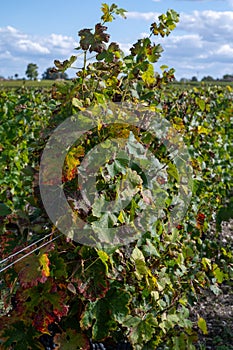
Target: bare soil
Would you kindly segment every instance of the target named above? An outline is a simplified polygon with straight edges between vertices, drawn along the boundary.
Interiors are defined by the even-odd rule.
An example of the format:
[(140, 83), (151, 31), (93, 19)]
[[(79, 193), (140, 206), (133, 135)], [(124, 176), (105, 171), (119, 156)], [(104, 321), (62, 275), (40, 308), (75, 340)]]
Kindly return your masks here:
[[(204, 291), (199, 300), (195, 305), (192, 312), (195, 317), (198, 314), (206, 320), (208, 331), (208, 335), (204, 335), (200, 334), (197, 349), (202, 350), (233, 350), (233, 281), (229, 281), (227, 284), (223, 283), (220, 287), (220, 294), (216, 295), (210, 291)], [(233, 253), (233, 220), (222, 224), (222, 231), (219, 237), (221, 244), (228, 247)]]

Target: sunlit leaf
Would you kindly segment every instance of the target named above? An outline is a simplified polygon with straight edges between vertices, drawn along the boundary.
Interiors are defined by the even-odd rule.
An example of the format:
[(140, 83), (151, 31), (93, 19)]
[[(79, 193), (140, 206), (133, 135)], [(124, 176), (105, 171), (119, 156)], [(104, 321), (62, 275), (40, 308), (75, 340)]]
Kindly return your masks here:
[(207, 325), (205, 319), (204, 319), (201, 317), (199, 317), (198, 320), (197, 325), (198, 323), (198, 326), (204, 335), (207, 335), (208, 334)]
[(151, 63), (148, 67), (147, 71), (142, 74), (142, 79), (145, 83), (146, 85), (150, 86), (150, 85), (154, 84), (156, 79), (155, 80), (154, 68), (152, 64)]
[(45, 254), (40, 255), (39, 258), (39, 262), (41, 267), (42, 273), (43, 276), (48, 277), (50, 276), (50, 267), (49, 269), (50, 262), (48, 256), (49, 255), (45, 253)]

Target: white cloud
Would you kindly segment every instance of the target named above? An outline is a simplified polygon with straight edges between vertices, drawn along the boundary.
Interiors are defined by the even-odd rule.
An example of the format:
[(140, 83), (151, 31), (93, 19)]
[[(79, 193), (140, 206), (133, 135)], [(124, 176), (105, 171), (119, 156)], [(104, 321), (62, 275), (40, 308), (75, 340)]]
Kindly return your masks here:
[(130, 54), (130, 49), (132, 46), (131, 44), (123, 43), (119, 43), (120, 48), (124, 53), (125, 54), (127, 55)]
[(73, 49), (77, 46), (77, 44), (72, 37), (59, 34), (52, 34), (46, 37), (40, 37), (27, 34), (20, 32), (18, 29), (11, 26), (0, 28), (0, 75), (7, 77), (17, 73), (23, 77), (28, 63), (33, 62), (39, 66), (41, 74), (48, 66), (53, 66), (53, 59), (66, 59), (73, 53)]
[[(161, 38), (155, 38), (156, 43), (160, 42), (164, 49), (162, 56), (158, 63), (158, 67), (162, 64), (166, 64), (176, 69), (176, 75), (179, 80), (182, 76), (191, 77), (198, 74), (200, 78), (205, 75), (211, 75), (219, 78), (228, 73), (233, 75), (233, 11), (215, 11), (211, 10), (201, 11), (196, 10), (191, 13), (180, 13), (180, 21), (176, 28), (169, 37)], [(0, 74), (5, 76), (17, 73), (23, 76), (26, 69), (27, 64), (31, 62), (37, 63), (40, 69), (40, 73), (43, 73), (46, 68), (53, 65), (54, 59), (67, 59), (70, 55), (74, 53), (73, 49), (77, 44), (72, 37), (54, 33), (44, 37), (36, 37), (22, 32), (11, 26), (0, 28)], [(127, 12), (128, 18), (147, 22), (156, 20), (160, 13), (154, 12)], [(126, 42), (120, 45), (122, 50), (128, 55), (131, 45)], [(148, 35), (145, 31), (138, 37), (144, 37)]]
[[(196, 10), (191, 13), (180, 13), (180, 21), (176, 29), (172, 32), (170, 36), (159, 40), (164, 48), (162, 56), (158, 63), (157, 68), (162, 64), (166, 64), (176, 69), (176, 75), (179, 80), (182, 76), (191, 77), (197, 74), (199, 79), (206, 75), (211, 75), (220, 78), (226, 73), (233, 74), (233, 11), (216, 11), (210, 10), (200, 11)], [(159, 15), (154, 12), (130, 12), (130, 18), (139, 19), (146, 21), (153, 20)], [(144, 37), (146, 33), (141, 33), (141, 37)], [(231, 1), (233, 6), (233, 0)]]
[(48, 48), (44, 47), (38, 43), (32, 41), (27, 39), (20, 39), (17, 44), (16, 49), (18, 46), (19, 51), (26, 52), (30, 52), (42, 54), (49, 54), (50, 52)]
[(136, 19), (146, 20), (147, 21), (156, 20), (160, 14), (161, 13), (155, 12), (142, 12), (130, 11), (128, 12), (127, 13), (127, 18)]
[(187, 32), (193, 32), (201, 34), (206, 40), (211, 41), (220, 41), (224, 40), (228, 37), (232, 41), (233, 23), (233, 11), (225, 11), (219, 12), (217, 11), (207, 10), (205, 11), (194, 11), (190, 14), (181, 13), (180, 18), (180, 22), (177, 27), (182, 30), (184, 30)]
[(229, 57), (233, 62), (233, 42), (231, 45), (227, 44), (221, 45), (216, 52), (216, 54), (221, 56), (222, 57), (228, 58)]
[(46, 47), (51, 47), (54, 52), (55, 49), (56, 53), (58, 53), (64, 55), (68, 54), (66, 53), (72, 51), (77, 44), (72, 37), (66, 36), (59, 34), (52, 34), (46, 38), (45, 37), (42, 41)]

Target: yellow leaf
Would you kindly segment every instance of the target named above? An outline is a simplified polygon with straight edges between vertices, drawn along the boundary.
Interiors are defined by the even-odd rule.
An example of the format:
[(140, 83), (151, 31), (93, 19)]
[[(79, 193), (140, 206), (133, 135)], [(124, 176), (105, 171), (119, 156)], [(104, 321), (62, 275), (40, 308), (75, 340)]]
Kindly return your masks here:
[(156, 80), (154, 74), (154, 68), (152, 64), (149, 64), (147, 71), (145, 71), (142, 75), (142, 80), (148, 85), (150, 85), (156, 82), (154, 81)]
[(211, 260), (207, 258), (202, 258), (201, 262), (205, 269), (207, 269), (207, 266), (211, 271), (212, 266), (211, 265)]
[(82, 102), (78, 99), (74, 97), (73, 97), (72, 101), (72, 105), (82, 111), (86, 110), (85, 109), (85, 106), (84, 108)]
[(160, 300), (159, 299), (160, 297), (158, 291), (152, 291), (151, 294), (152, 297), (154, 301)]
[(49, 267), (50, 263), (49, 259), (46, 253), (44, 254), (42, 254), (39, 258), (39, 262), (41, 267), (42, 273), (45, 277), (49, 277), (50, 275), (50, 271)]
[(121, 211), (118, 217), (118, 219), (121, 224), (125, 223), (125, 220), (124, 213), (125, 212)]
[(198, 320), (198, 326), (203, 333), (205, 335), (209, 334), (208, 333), (207, 326), (205, 319), (204, 319), (201, 317), (199, 317)]
[(202, 126), (198, 126), (198, 134), (209, 134), (209, 130), (206, 128)]
[(105, 266), (106, 267), (106, 271), (108, 274), (108, 265), (107, 263), (109, 259), (109, 257), (107, 253), (101, 250), (98, 250), (97, 252), (100, 259)]

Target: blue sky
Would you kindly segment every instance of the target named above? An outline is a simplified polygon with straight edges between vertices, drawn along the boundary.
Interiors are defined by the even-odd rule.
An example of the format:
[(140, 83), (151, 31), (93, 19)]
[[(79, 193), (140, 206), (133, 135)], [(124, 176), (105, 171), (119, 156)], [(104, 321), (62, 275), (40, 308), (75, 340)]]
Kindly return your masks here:
[[(151, 23), (155, 21), (158, 15), (165, 12), (170, 8), (180, 13), (180, 22), (175, 30), (169, 37), (159, 40), (165, 50), (157, 66), (164, 64), (175, 68), (177, 80), (183, 77), (190, 78), (195, 75), (200, 79), (205, 75), (210, 75), (216, 78), (220, 78), (225, 74), (233, 74), (233, 0), (115, 0), (114, 2), (128, 11), (126, 20), (120, 18), (108, 25), (112, 40), (118, 42), (126, 53), (129, 48), (138, 38), (142, 37), (148, 33)], [(66, 59), (71, 55), (78, 52), (72, 49), (77, 46), (78, 40), (77, 32), (83, 28), (92, 28), (98, 22), (101, 15), (100, 8), (102, 2), (113, 3), (108, 1), (92, 0), (9, 0), (1, 2), (0, 41), (0, 76), (13, 76), (17, 73), (20, 77), (24, 77), (27, 64), (31, 62), (38, 64), (40, 74), (53, 65), (54, 59)], [(72, 70), (68, 72), (70, 76), (75, 75)]]

